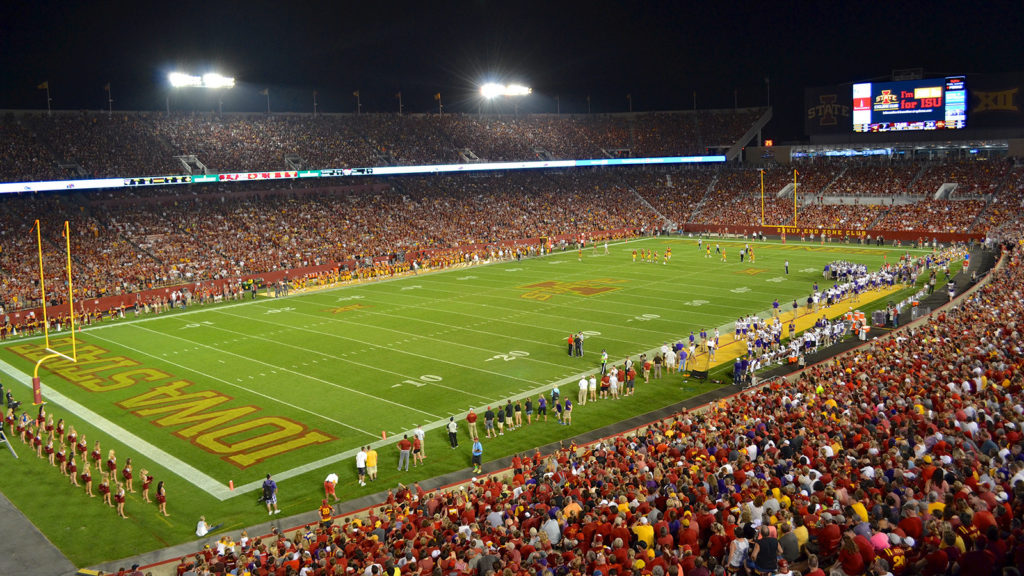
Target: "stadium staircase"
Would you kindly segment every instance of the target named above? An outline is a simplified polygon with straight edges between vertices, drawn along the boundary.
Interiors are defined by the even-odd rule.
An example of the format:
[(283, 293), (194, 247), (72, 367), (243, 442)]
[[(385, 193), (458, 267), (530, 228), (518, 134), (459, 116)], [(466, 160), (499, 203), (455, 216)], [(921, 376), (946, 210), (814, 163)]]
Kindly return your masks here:
[(477, 156), (471, 149), (467, 148), (459, 148), (457, 152), (459, 159), (462, 163), (477, 163), (482, 162), (482, 159)]
[(687, 223), (691, 223), (695, 222), (694, 217), (701, 209), (704, 204), (713, 193), (713, 191), (719, 177), (719, 174), (716, 173), (705, 190), (704, 194), (698, 202), (694, 206), (687, 216)]
[(910, 181), (904, 191), (907, 194), (913, 194), (912, 190), (916, 184), (927, 172), (931, 167), (939, 165), (938, 163), (930, 162), (925, 162)]
[(302, 157), (297, 154), (286, 154), (284, 157), (285, 165), (288, 170), (296, 171), (306, 169), (307, 163)]
[(849, 167), (847, 166), (843, 166), (839, 173), (823, 187), (818, 195), (823, 197), (827, 195), (827, 191), (837, 182), (844, 176)]
[(739, 157), (747, 143), (756, 138), (760, 145), (760, 140), (759, 135), (764, 127), (772, 118), (772, 108), (767, 108), (764, 114), (756, 120), (752, 126), (726, 151), (726, 160), (731, 162), (735, 160)]
[(196, 155), (192, 154), (186, 154), (173, 156), (184, 168), (187, 174), (209, 174), (210, 172), (207, 166), (198, 159)]
[(957, 183), (948, 182), (942, 184), (936, 191), (933, 196), (933, 200), (947, 200), (954, 194), (958, 187)]

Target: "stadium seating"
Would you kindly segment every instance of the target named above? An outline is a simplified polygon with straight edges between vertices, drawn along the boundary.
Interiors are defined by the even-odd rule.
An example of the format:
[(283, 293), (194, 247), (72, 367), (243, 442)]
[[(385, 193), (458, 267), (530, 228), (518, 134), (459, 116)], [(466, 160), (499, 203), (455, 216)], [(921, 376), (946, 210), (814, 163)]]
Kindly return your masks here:
[[(899, 564), (903, 574), (943, 574), (953, 565), (990, 560), (994, 568), (1024, 565), (1024, 481), (1022, 379), (1024, 357), (1015, 320), (1024, 312), (1018, 293), (1024, 274), (1019, 248), (1024, 174), (1007, 165), (983, 162), (885, 163), (838, 160), (797, 164), (804, 195), (818, 199), (801, 210), (801, 225), (928, 232), (980, 231), (1008, 244), (1007, 261), (988, 285), (926, 322), (806, 371), (795, 380), (749, 391), (718, 404), (590, 445), (515, 458), (508, 478), (484, 477), (465, 492), (400, 489), (361, 520), (342, 519), (334, 529), (261, 538), (184, 558), (180, 570), (198, 567), (222, 574), (239, 565), (264, 574), (269, 566), (312, 567), (311, 574), (368, 573), (373, 565), (399, 567), (403, 574), (617, 574), (699, 574), (729, 564), (731, 547), (764, 526), (799, 544), (789, 559), (803, 569), (811, 551), (821, 567), (860, 565), (859, 575), (879, 557)], [(89, 297), (347, 260), (437, 250), (431, 258), (439, 265), (465, 257), (466, 248), (544, 236), (583, 235), (611, 229), (653, 230), (672, 223), (743, 225), (760, 220), (760, 176), (756, 170), (729, 166), (718, 168), (512, 173), (480, 177), (410, 177), (333, 189), (253, 185), (14, 196), (0, 200), (0, 301), (7, 312), (39, 303), (33, 221), (43, 220), (47, 292), (54, 303), (64, 300), (61, 221), (71, 222), (76, 288)], [(757, 118), (757, 110), (738, 113), (649, 114), (584, 117), (365, 116), (309, 117), (66, 114), (6, 116), (1, 122), (3, 181), (70, 177), (181, 172), (173, 156), (193, 153), (214, 170), (283, 168), (288, 155), (314, 167), (456, 162), (462, 149), (489, 160), (596, 157), (627, 149), (632, 156), (688, 153), (735, 140)], [(765, 175), (767, 224), (792, 224), (792, 202), (775, 194), (792, 181), (792, 167), (770, 166)], [(914, 195), (912, 205), (824, 204), (824, 196), (891, 196)], [(930, 195), (946, 181), (960, 184), (952, 198), (934, 201)]]
[(1022, 366), (1024, 359), (1012, 319), (1024, 312), (1020, 301), (999, 296), (1024, 281), (1020, 250), (1012, 251), (990, 284), (928, 321), (807, 370), (798, 378), (747, 391), (700, 411), (688, 412), (588, 446), (568, 446), (548, 455), (516, 456), (507, 475), (481, 477), (467, 488), (433, 492), (402, 486), (363, 516), (339, 518), (333, 527), (308, 528), (227, 545), (220, 555), (209, 550), (182, 559), (179, 570), (209, 568), (217, 574), (236, 564), (252, 571), (310, 568), (312, 574), (378, 573), (483, 574), (667, 574), (733, 567), (763, 528), (782, 540), (787, 569), (780, 561), (776, 574), (796, 567), (807, 572), (809, 561), (824, 569), (857, 566), (851, 573), (943, 574), (981, 561), (997, 570), (1024, 562), (1020, 519), (1024, 510)]

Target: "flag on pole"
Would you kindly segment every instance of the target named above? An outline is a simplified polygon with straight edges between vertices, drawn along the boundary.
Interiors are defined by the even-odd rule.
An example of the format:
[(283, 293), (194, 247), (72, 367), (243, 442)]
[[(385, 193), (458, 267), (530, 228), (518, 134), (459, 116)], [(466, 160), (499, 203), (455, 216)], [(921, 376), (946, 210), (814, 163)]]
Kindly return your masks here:
[(105, 84), (104, 89), (105, 91), (109, 93), (111, 90), (111, 85), (109, 82)]
[(439, 92), (437, 93), (435, 93), (434, 98), (435, 101), (440, 101), (441, 97), (441, 93)]
[(316, 98), (318, 95), (318, 91), (314, 90), (313, 93), (314, 98)]
[(45, 82), (40, 83), (37, 87), (38, 90), (48, 90), (49, 88), (48, 81), (43, 81)]
[(352, 93), (353, 96), (358, 98), (360, 97), (360, 93), (359, 90), (357, 90)]
[(402, 94), (401, 92), (397, 92), (395, 95), (395, 96), (397, 99), (401, 99), (402, 98)]
[(269, 89), (267, 88), (265, 88), (259, 92), (260, 94), (265, 96), (269, 95)]

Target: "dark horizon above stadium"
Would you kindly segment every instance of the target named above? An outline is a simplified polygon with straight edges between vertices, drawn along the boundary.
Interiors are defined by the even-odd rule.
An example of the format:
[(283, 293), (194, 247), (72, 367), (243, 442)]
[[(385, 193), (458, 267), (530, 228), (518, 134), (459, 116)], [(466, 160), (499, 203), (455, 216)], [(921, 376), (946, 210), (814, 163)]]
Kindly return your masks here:
[[(273, 112), (313, 112), (314, 91), (320, 113), (353, 113), (359, 103), (366, 113), (398, 112), (398, 93), (406, 113), (437, 113), (439, 93), (445, 112), (594, 113), (721, 108), (773, 105), (776, 117), (764, 134), (785, 142), (802, 138), (801, 106), (804, 87), (888, 77), (893, 69), (922, 68), (927, 76), (1020, 71), (1024, 66), (1024, 46), (1018, 40), (1024, 17), (1020, 3), (992, 2), (971, 6), (947, 1), (855, 4), (830, 2), (706, 3), (652, 2), (455, 2), (372, 4), (317, 2), (186, 2), (144, 5), (119, 1), (71, 3), (48, 1), (8, 3), (2, 10), (7, 49), (0, 56), (0, 109), (46, 109), (46, 85), (54, 110), (107, 109), (109, 92), (115, 110), (145, 110), (266, 112), (268, 102)], [(237, 87), (219, 93), (168, 88), (167, 73), (178, 70), (198, 74), (213, 70), (236, 78)], [(476, 87), (488, 80), (529, 84), (535, 92), (514, 105), (507, 101), (482, 102)]]

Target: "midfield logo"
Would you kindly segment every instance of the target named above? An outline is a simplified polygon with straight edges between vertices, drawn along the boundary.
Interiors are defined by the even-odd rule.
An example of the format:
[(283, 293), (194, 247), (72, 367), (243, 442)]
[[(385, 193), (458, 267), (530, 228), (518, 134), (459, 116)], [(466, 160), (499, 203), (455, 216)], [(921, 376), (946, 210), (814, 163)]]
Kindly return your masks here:
[(621, 286), (614, 285), (627, 282), (622, 279), (601, 278), (599, 279), (570, 282), (548, 281), (519, 287), (530, 291), (521, 295), (522, 298), (546, 301), (554, 296), (564, 294), (574, 294), (580, 296), (591, 296), (621, 289)]

